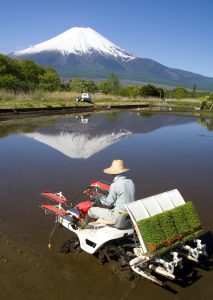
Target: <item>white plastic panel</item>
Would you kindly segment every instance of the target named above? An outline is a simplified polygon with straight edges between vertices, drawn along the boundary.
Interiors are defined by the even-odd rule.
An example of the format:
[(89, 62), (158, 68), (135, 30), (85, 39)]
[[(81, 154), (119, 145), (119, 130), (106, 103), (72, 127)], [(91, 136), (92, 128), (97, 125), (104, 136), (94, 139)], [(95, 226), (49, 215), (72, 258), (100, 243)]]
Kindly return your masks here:
[(157, 203), (158, 202), (164, 212), (165, 211), (170, 210), (174, 208), (175, 206), (169, 197), (168, 193), (166, 191), (165, 193), (159, 194), (157, 198), (156, 196)]
[(138, 221), (149, 217), (150, 216), (147, 210), (142, 203), (141, 200), (137, 200), (139, 201), (131, 202), (128, 206), (128, 208), (131, 213), (134, 217), (135, 220)]
[(160, 213), (167, 210), (173, 209), (173, 208), (184, 204), (185, 202), (183, 198), (177, 189), (175, 189), (170, 191), (159, 194), (139, 200), (138, 200), (127, 205), (128, 208), (135, 220), (138, 221)]
[(177, 189), (173, 190), (167, 192), (169, 197), (175, 206), (176, 207), (184, 204), (185, 202), (183, 198)]
[(152, 216), (158, 214), (164, 211), (162, 209), (161, 207), (157, 201), (156, 202), (156, 197), (154, 196), (151, 197), (147, 198), (143, 200), (141, 200), (141, 201), (149, 213), (151, 217)]

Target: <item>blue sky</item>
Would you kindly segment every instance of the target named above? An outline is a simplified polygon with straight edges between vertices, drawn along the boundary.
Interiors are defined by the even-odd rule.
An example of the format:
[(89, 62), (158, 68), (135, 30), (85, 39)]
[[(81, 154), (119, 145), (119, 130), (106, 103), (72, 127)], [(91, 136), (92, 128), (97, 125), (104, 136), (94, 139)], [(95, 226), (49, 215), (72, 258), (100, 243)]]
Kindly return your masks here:
[(5, 54), (16, 50), (20, 50), (53, 37), (72, 27), (90, 27), (98, 32), (122, 48), (141, 57), (153, 59), (167, 66), (195, 72), (207, 76), (213, 77), (213, 0), (207, 0), (106, 0), (62, 0), (58, 1), (42, 0), (33, 1), (19, 0), (5, 0), (1, 1), (0, 16), (0, 52)]

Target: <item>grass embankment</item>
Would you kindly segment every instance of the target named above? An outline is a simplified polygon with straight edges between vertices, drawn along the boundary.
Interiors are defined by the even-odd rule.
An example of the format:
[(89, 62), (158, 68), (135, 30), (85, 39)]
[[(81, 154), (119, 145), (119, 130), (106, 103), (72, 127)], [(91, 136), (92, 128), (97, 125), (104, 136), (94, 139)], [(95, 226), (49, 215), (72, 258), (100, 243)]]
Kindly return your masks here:
[(21, 93), (17, 94), (5, 92), (0, 92), (0, 109), (4, 109), (31, 108), (38, 108), (57, 107), (78, 106), (78, 103), (74, 100), (75, 98), (75, 93), (57, 92), (50, 93), (38, 91), (37, 92), (24, 94), (26, 93)]
[(186, 108), (194, 110), (196, 107), (200, 107), (201, 101), (197, 99), (188, 99), (176, 100), (171, 99), (161, 100), (157, 98), (145, 98), (139, 97), (132, 99), (125, 97), (110, 95), (106, 95), (100, 94), (98, 95), (92, 94), (93, 104), (89, 104), (85, 102), (76, 102), (75, 100), (79, 93), (71, 92), (45, 92), (39, 91), (32, 93), (21, 93), (17, 94), (1, 91), (0, 92), (0, 109), (10, 109), (35, 108), (50, 108), (59, 107), (63, 108), (70, 107), (82, 107), (86, 106), (97, 107), (119, 105), (138, 105), (149, 104), (150, 107), (158, 108), (161, 109), (162, 107), (167, 108)]
[(91, 94), (93, 101), (93, 105), (85, 102), (76, 102), (76, 97), (79, 96), (79, 93), (71, 92), (43, 92), (39, 91), (32, 93), (26, 93), (28, 94), (22, 93), (17, 94), (6, 92), (0, 91), (0, 109), (7, 109), (14, 108), (12, 109), (21, 108), (35, 108), (58, 107), (70, 107), (87, 106), (89, 105), (94, 106), (99, 106), (108, 105), (112, 104), (121, 105), (125, 103), (125, 105), (134, 104), (141, 104), (141, 102), (147, 102), (146, 99), (132, 99), (111, 95), (96, 95)]

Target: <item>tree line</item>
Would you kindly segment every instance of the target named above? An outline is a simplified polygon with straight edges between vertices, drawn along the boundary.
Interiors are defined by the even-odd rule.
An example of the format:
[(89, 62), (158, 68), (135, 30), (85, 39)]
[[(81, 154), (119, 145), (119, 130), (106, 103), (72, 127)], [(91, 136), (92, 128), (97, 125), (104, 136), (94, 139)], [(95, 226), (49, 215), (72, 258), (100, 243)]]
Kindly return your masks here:
[(145, 84), (141, 86), (122, 86), (120, 82), (118, 77), (114, 74), (110, 74), (106, 80), (95, 83), (91, 80), (88, 80), (79, 78), (75, 78), (66, 83), (67, 87), (67, 90), (81, 93), (84, 92), (89, 92), (93, 93), (100, 90), (104, 94), (109, 94), (126, 97), (133, 98), (140, 97), (155, 97), (163, 99), (167, 98), (168, 99), (172, 99), (197, 98), (210, 93), (196, 91), (198, 90), (195, 84), (193, 85), (191, 91), (183, 87), (176, 87), (172, 89), (167, 89), (150, 84)]
[(80, 93), (85, 92), (94, 93), (98, 91), (104, 94), (110, 94), (119, 96), (128, 97), (133, 99), (137, 97), (155, 97), (163, 99), (168, 98), (182, 99), (185, 98), (194, 98), (199, 97), (209, 94), (198, 92), (196, 85), (193, 85), (192, 90), (188, 90), (182, 87), (177, 87), (173, 89), (165, 89), (151, 84), (147, 84), (140, 86), (122, 86), (118, 77), (114, 74), (110, 74), (107, 79), (96, 83), (92, 80), (79, 78), (74, 78), (67, 82), (63, 82), (58, 75), (54, 68), (42, 66), (30, 60), (19, 60), (0, 54), (0, 89), (12, 91), (15, 93), (22, 92), (28, 92), (36, 90), (55, 91), (71, 91)]
[(22, 92), (26, 92), (33, 91), (37, 89), (52, 91), (59, 89), (61, 85), (61, 81), (54, 68), (50, 67), (44, 67), (30, 60), (21, 60), (10, 58), (0, 53), (0, 89), (12, 91), (15, 93)]
[(77, 78), (72, 79), (67, 82), (62, 82), (54, 68), (50, 67), (45, 67), (38, 64), (31, 60), (22, 60), (11, 58), (0, 53), (0, 89), (11, 91), (15, 93), (22, 92), (28, 92), (40, 89), (42, 90), (51, 91), (62, 90), (62, 91), (87, 92), (93, 93), (100, 90), (104, 94), (110, 94), (130, 97), (143, 96), (164, 97), (164, 90), (161, 88), (157, 88), (152, 85), (145, 85), (142, 87), (122, 87), (118, 77), (114, 74), (110, 74), (106, 80), (96, 83), (92, 80)]

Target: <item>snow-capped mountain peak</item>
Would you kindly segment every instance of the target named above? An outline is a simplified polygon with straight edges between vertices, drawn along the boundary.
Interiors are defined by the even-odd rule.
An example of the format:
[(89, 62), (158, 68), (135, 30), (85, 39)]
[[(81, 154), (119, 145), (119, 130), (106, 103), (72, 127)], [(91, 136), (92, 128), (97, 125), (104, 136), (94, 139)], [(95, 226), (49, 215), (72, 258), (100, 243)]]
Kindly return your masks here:
[(117, 46), (101, 35), (94, 30), (89, 28), (74, 27), (53, 38), (23, 50), (14, 52), (16, 53), (13, 54), (17, 56), (22, 55), (26, 55), (49, 51), (55, 51), (59, 52), (64, 55), (73, 54), (82, 55), (86, 54), (90, 54), (91, 52), (96, 51), (104, 55), (117, 57), (126, 60), (130, 60), (135, 58), (135, 56), (131, 54)]

